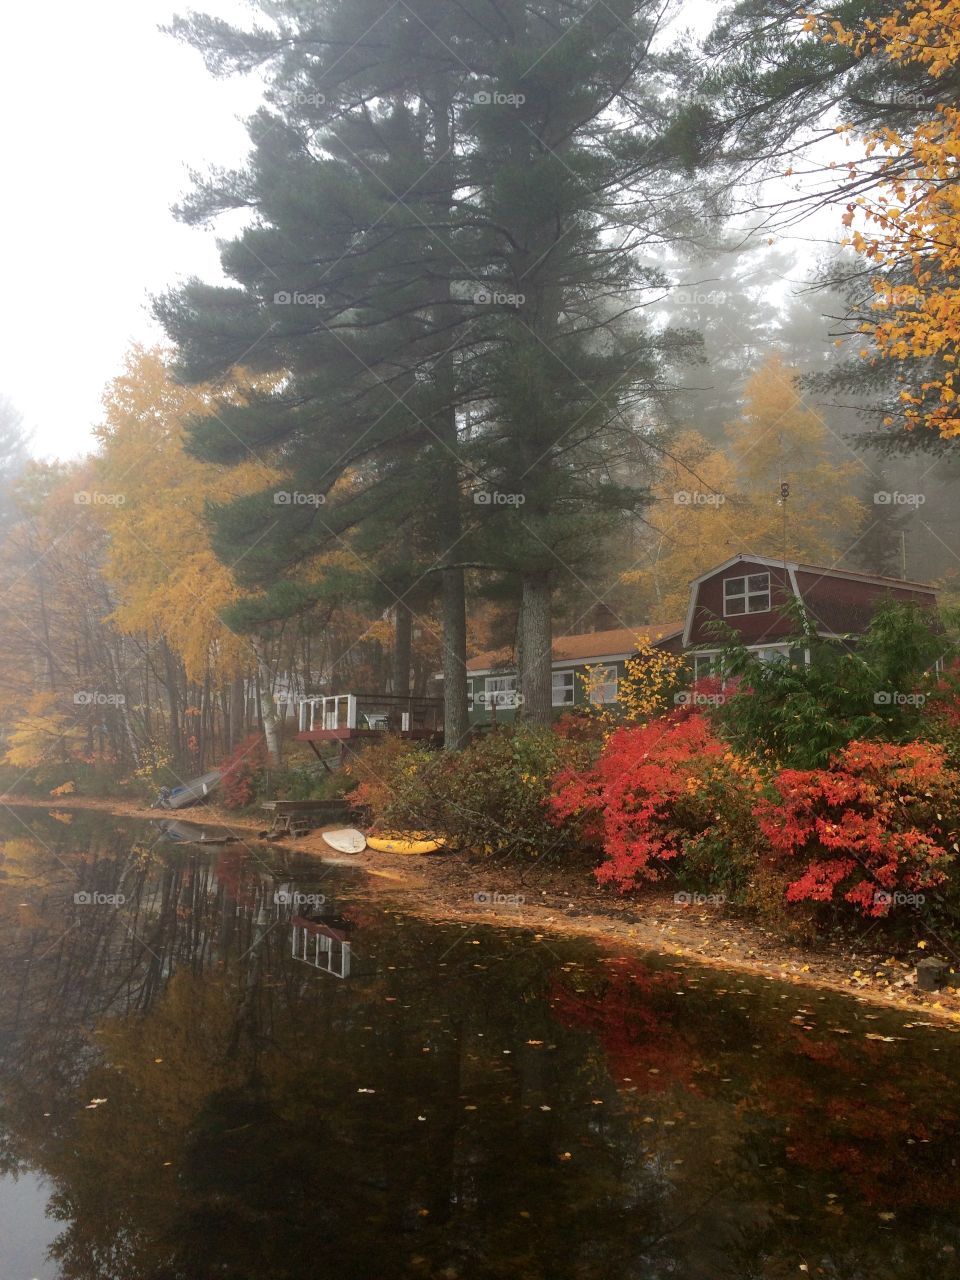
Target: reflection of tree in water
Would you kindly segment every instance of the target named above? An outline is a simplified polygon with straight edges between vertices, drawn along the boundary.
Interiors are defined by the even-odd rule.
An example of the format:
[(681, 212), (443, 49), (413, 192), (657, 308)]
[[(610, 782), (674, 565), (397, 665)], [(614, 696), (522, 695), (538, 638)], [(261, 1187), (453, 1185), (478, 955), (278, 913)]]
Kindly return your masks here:
[[(685, 1172), (675, 1176), (686, 1209), (699, 1205), (700, 1239), (714, 1255), (704, 1274), (749, 1277), (791, 1275), (811, 1244), (811, 1220), (831, 1276), (922, 1276), (960, 1254), (960, 1169), (954, 1155), (960, 1108), (949, 1072), (914, 1051), (894, 1050), (875, 1031), (878, 1015), (834, 1003), (847, 1017), (819, 1017), (798, 992), (794, 1001), (804, 1011), (790, 1018), (772, 1004), (747, 1012), (715, 998), (721, 979), (712, 980), (690, 1016), (697, 989), (671, 969), (621, 957), (605, 957), (590, 980), (559, 969), (554, 981), (553, 1006), (563, 1023), (598, 1035), (612, 1075), (641, 1134), (655, 1121), (650, 1154), (663, 1166), (677, 1160)], [(717, 1180), (737, 1190), (736, 1199), (717, 1199)], [(884, 1225), (901, 1216), (911, 1223), (910, 1233)], [(863, 1223), (850, 1244), (850, 1219), (859, 1216)]]
[[(14, 1032), (0, 1065), (8, 1157), (42, 1169), (56, 1187), (54, 1207), (65, 1228), (54, 1249), (64, 1280), (284, 1280), (292, 1276), (529, 1278), (792, 1277), (810, 1249), (813, 1222), (820, 1257), (843, 1280), (900, 1280), (935, 1273), (948, 1226), (921, 1211), (938, 1185), (949, 1205), (955, 1182), (932, 1172), (922, 1196), (908, 1190), (923, 1166), (898, 1134), (869, 1176), (893, 1178), (916, 1234), (906, 1255), (860, 1202), (867, 1193), (849, 1165), (806, 1156), (819, 1118), (829, 1137), (854, 1141), (862, 1123), (860, 1077), (889, 1105), (908, 1090), (939, 1159), (944, 1131), (930, 1111), (940, 1084), (919, 1090), (915, 1057), (879, 1081), (881, 1047), (840, 1039), (839, 1057), (811, 1060), (803, 1044), (835, 1045), (838, 1038), (797, 1028), (771, 1000), (742, 1010), (687, 974), (563, 946), (564, 959), (525, 936), (424, 926), (354, 901), (339, 903), (327, 880), (327, 911), (354, 923), (363, 963), (345, 983), (318, 973), (291, 956), (288, 914), (274, 903), (271, 871), (236, 847), (219, 854), (167, 846), (146, 859), (126, 841), (94, 838), (82, 874), (103, 891), (120, 884), (130, 898), (124, 913), (91, 908), (59, 942), (34, 925), (50, 955), (32, 970), (17, 958), (31, 931), (0, 932), (0, 1028)], [(34, 905), (42, 922), (73, 925), (72, 884), (62, 869)], [(827, 1190), (842, 1194), (844, 1218), (824, 1211)], [(830, 1098), (837, 1114), (817, 1117), (809, 1101)], [(14, 1085), (21, 1050), (28, 1068)]]

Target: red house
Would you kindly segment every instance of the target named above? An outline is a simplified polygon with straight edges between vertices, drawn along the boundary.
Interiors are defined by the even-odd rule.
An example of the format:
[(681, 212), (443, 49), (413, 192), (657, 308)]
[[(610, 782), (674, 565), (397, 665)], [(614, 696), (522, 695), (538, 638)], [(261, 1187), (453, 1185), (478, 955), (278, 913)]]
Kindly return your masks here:
[(797, 624), (783, 608), (791, 602), (799, 604), (813, 629), (823, 638), (861, 635), (867, 628), (880, 601), (890, 598), (935, 610), (937, 603), (935, 589), (927, 585), (844, 570), (774, 559), (741, 553), (700, 576), (691, 585), (690, 603), (683, 633), (683, 650), (692, 652), (695, 677), (708, 675), (725, 641), (712, 624), (721, 622), (734, 631), (747, 648), (768, 660), (791, 657), (790, 638), (796, 635)]

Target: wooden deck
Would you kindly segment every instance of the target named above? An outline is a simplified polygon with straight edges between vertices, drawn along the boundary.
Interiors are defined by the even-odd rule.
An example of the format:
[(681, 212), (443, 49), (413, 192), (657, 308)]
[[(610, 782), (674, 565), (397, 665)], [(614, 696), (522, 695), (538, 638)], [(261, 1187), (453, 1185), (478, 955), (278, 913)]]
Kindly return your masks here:
[(412, 740), (442, 740), (444, 707), (443, 699), (384, 694), (344, 694), (302, 700), (300, 707), (298, 740), (313, 743), (379, 739), (389, 733)]

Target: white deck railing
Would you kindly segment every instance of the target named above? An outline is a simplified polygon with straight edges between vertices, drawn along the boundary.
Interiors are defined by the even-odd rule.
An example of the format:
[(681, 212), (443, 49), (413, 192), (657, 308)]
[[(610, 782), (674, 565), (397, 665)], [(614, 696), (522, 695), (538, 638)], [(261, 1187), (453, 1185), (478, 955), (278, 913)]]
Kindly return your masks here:
[(318, 730), (357, 729), (357, 698), (353, 695), (345, 694), (306, 699), (300, 703), (299, 714), (299, 732), (311, 732)]
[(304, 925), (292, 924), (292, 956), (338, 978), (347, 978), (350, 973), (351, 944), (339, 936), (336, 932), (321, 925)]

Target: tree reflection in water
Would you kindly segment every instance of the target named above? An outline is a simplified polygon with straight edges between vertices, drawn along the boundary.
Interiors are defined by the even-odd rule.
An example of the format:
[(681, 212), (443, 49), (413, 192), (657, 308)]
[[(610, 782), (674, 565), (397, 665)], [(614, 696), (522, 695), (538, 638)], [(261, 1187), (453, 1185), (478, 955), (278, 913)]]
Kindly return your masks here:
[[(795, 1276), (799, 1267), (846, 1280), (948, 1276), (958, 1249), (956, 1042), (949, 1034), (808, 991), (703, 972), (664, 957), (645, 960), (493, 930), (429, 926), (389, 911), (356, 874), (285, 861), (279, 850), (231, 846), (217, 851), (156, 841), (156, 832), (77, 814), (69, 825), (34, 814), (6, 818), (0, 899), (0, 1077), (3, 1169), (35, 1168), (56, 1188), (50, 1210), (64, 1225), (53, 1251), (63, 1280), (280, 1280), (287, 1277), (603, 1278)], [(319, 937), (350, 950), (349, 976), (340, 981), (315, 964)], [(126, 898), (121, 906), (74, 904), (79, 890)], [(324, 902), (289, 902), (291, 887)]]

